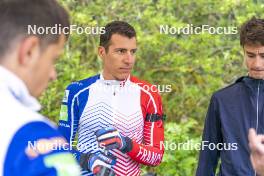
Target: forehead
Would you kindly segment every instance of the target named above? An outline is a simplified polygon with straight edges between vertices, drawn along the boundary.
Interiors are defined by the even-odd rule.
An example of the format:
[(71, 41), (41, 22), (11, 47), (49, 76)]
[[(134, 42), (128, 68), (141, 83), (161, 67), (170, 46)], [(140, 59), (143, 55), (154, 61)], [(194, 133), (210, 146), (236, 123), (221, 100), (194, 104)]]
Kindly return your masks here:
[(111, 37), (110, 42), (110, 46), (111, 46), (115, 48), (136, 48), (136, 37), (129, 38), (125, 36), (118, 34), (113, 34)]
[(264, 46), (262, 45), (245, 45), (244, 48), (245, 51), (248, 52), (255, 53), (256, 54), (260, 53), (264, 53)]

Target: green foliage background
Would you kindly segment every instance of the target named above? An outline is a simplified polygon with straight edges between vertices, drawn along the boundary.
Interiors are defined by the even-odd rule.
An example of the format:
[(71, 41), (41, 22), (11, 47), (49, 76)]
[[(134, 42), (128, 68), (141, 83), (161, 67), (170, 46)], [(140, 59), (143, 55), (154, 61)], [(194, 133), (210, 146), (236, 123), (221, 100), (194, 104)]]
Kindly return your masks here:
[[(239, 34), (231, 35), (212, 35), (208, 33), (196, 35), (172, 35), (160, 34), (159, 25), (167, 25), (179, 27), (191, 24), (198, 26), (205, 24), (216, 27), (220, 26), (224, 27), (233, 26), (238, 27), (245, 21), (255, 15), (263, 18), (264, 2), (260, 0), (198, 0), (194, 1), (186, 0), (115, 0), (111, 1), (99, 0), (59, 0), (69, 10), (72, 23), (81, 26), (102, 26), (113, 20), (125, 20), (134, 26), (137, 32), (138, 45), (137, 62), (134, 69), (133, 74), (156, 85), (172, 85), (172, 92), (162, 94), (164, 110), (168, 117), (166, 124), (166, 141), (170, 143), (177, 143), (190, 141), (194, 143), (200, 143), (204, 120), (211, 93), (231, 83), (240, 76), (245, 75), (246, 71), (243, 65), (243, 52), (239, 45)], [(101, 71), (101, 62), (97, 54), (97, 48), (99, 40), (99, 35), (81, 35), (73, 34), (68, 42), (64, 54), (57, 65), (58, 75), (58, 80), (50, 84), (49, 88), (41, 98), (43, 106), (43, 113), (56, 122), (58, 121), (60, 104), (65, 88), (70, 82), (86, 78)], [(154, 168), (144, 168), (164, 176), (187, 176), (194, 175), (198, 159), (198, 150), (171, 150), (167, 149), (161, 166)]]

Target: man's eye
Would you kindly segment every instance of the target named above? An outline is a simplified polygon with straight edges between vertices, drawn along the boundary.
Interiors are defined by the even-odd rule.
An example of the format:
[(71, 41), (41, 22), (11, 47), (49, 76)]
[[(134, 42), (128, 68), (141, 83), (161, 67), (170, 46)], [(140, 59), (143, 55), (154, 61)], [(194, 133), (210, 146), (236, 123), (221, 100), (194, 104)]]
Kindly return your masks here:
[(120, 54), (123, 54), (127, 51), (125, 50), (118, 50), (117, 52)]
[(132, 50), (131, 53), (134, 54), (135, 54), (137, 50)]
[(249, 58), (254, 58), (256, 56), (252, 55), (248, 55)]

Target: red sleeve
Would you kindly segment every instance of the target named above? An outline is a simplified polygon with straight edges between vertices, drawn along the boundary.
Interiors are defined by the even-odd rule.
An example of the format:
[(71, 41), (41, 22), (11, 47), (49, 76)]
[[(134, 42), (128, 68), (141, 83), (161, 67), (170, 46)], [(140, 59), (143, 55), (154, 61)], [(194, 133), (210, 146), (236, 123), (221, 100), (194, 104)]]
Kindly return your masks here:
[[(141, 102), (142, 112), (145, 118), (144, 124), (143, 144), (140, 144), (133, 140), (132, 145), (132, 149), (131, 151), (127, 153), (132, 159), (142, 164), (147, 165), (155, 166), (160, 164), (161, 163), (164, 152), (164, 130), (162, 118), (163, 114), (161, 98), (156, 87), (151, 86), (151, 90), (149, 86), (143, 86), (145, 87), (141, 92)], [(150, 120), (146, 117), (149, 115), (158, 115), (162, 119)]]

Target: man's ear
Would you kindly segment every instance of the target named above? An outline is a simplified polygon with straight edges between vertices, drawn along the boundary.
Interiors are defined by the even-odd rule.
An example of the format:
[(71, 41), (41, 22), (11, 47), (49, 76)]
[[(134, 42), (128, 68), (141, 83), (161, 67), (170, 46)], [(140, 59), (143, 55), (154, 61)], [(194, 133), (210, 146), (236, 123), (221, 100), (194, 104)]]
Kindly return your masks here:
[(106, 53), (106, 51), (104, 47), (103, 46), (99, 46), (98, 49), (98, 55), (101, 56), (99, 57), (103, 59)]
[(247, 65), (247, 61), (246, 58), (247, 60), (246, 56), (246, 52), (244, 46), (243, 47), (243, 67), (246, 69), (248, 69)]
[(40, 41), (38, 37), (34, 36), (32, 36), (25, 38), (21, 43), (18, 52), (18, 63), (21, 65), (25, 66), (29, 65), (32, 61), (39, 57), (40, 53)]

